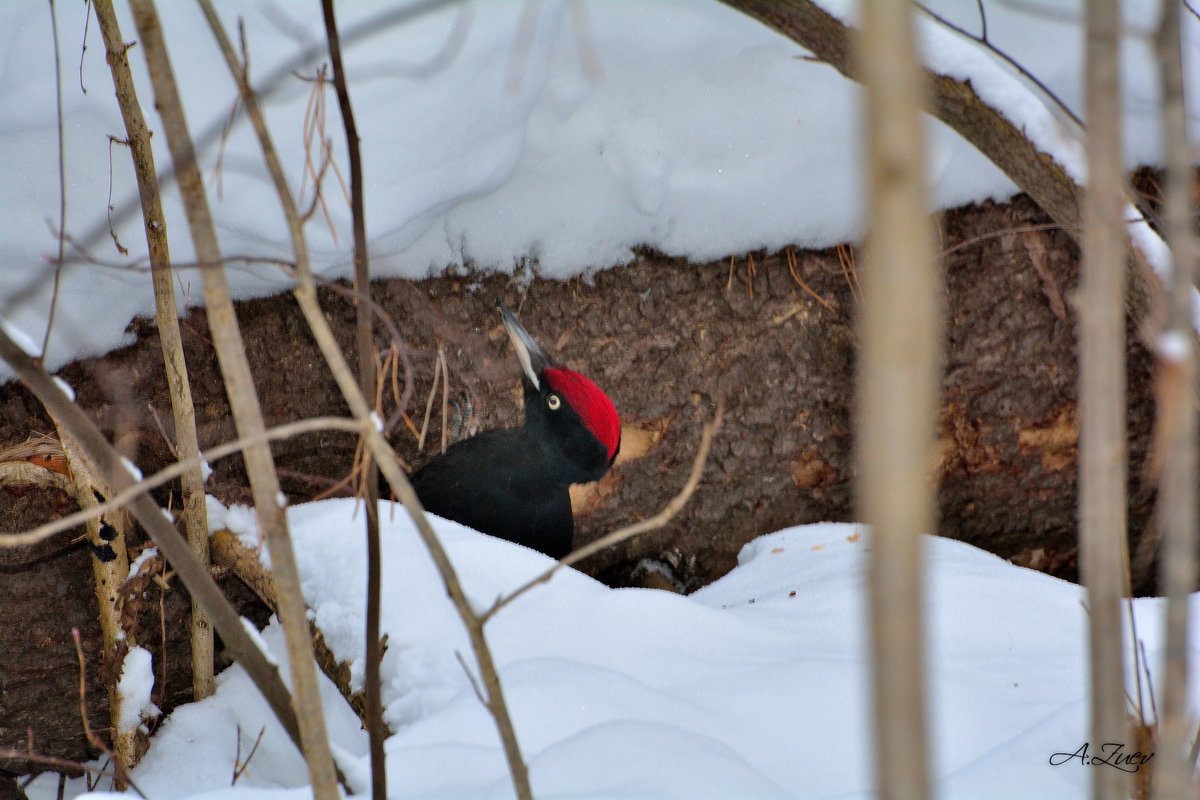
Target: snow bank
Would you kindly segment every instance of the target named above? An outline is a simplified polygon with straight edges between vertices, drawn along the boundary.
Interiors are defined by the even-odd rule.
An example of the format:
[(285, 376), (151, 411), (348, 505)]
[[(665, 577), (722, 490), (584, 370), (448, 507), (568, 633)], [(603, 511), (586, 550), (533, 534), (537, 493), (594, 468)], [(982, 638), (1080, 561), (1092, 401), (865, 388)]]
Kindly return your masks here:
[[(870, 797), (871, 789), (868, 659), (864, 591), (869, 532), (857, 525), (825, 524), (788, 529), (749, 543), (732, 573), (689, 597), (652, 590), (611, 590), (569, 569), (499, 612), (486, 628), (537, 797)], [(930, 730), (934, 779), (940, 797), (1087, 797), (1089, 767), (1051, 755), (1076, 751), (1087, 739), (1086, 616), (1080, 587), (1018, 567), (962, 543), (929, 537), (924, 544), (928, 578), (926, 605)], [(382, 667), (387, 720), (396, 732), (387, 742), (391, 798), (496, 798), (511, 794), (504, 759), (491, 719), (476, 697), (456, 653), (475, 669), (462, 628), (410, 522), (383, 504), (384, 629), (389, 643)], [(232, 794), (266, 800), (307, 780), (300, 760), (239, 667), (220, 674), (216, 696), (176, 710), (160, 729), (134, 780), (155, 800), (198, 797), (228, 787), (236, 759), (245, 758), (259, 729), (267, 729), (258, 752)], [(332, 649), (362, 672), (363, 523), (351, 500), (333, 500), (289, 509), (306, 596)], [(484, 607), (536, 574), (550, 562), (538, 553), (434, 519), (472, 603)], [(322, 686), (332, 737), (351, 775), (366, 774), (366, 743), (357, 721), (328, 684)], [(1136, 600), (1137, 630), (1151, 658), (1151, 674), (1161, 674), (1161, 600)], [(281, 631), (274, 623), (263, 633), (276, 658), (286, 664)]]

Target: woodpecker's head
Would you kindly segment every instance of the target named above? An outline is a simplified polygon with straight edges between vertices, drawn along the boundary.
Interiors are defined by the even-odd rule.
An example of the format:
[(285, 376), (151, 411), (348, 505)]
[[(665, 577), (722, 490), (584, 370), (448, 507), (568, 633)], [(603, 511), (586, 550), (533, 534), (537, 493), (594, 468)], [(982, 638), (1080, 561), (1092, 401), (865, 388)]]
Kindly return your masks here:
[(583, 478), (573, 474), (571, 482), (584, 482), (599, 479), (616, 459), (620, 444), (620, 426), (618, 414), (611, 400), (594, 382), (581, 374), (558, 365), (547, 356), (503, 303), (498, 300), (504, 323), (522, 368), (525, 400), (526, 427), (535, 430), (547, 446), (560, 448), (570, 461), (581, 469)]

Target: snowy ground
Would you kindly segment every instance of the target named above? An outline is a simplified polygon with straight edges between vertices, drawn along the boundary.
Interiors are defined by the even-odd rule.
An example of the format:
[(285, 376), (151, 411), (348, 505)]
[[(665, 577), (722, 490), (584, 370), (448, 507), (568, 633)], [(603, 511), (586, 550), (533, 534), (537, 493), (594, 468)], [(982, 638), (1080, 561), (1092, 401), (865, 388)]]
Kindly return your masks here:
[[(361, 0), (339, 5), (366, 166), (368, 229), (377, 273), (419, 276), (455, 264), (566, 277), (623, 263), (638, 244), (701, 259), (790, 244), (822, 246), (861, 237), (862, 220), (855, 88), (827, 67), (804, 60), (800, 48), (718, 4), (691, 0), (457, 4), (401, 25), (371, 22), (396, 2)], [(823, 525), (786, 530), (750, 544), (735, 572), (692, 596), (606, 588), (568, 569), (497, 616), (488, 626), (538, 797), (859, 797), (871, 794), (862, 573), (869, 535), (854, 526)], [(1091, 768), (1072, 757), (1086, 741), (1085, 612), (1079, 588), (1010, 565), (957, 542), (927, 541), (931, 730), (936, 783), (941, 797), (1084, 798)], [(132, 315), (153, 310), (134, 186), (125, 151), (107, 137), (124, 135), (94, 20), (83, 56), (84, 6), (58, 6), (65, 119), (68, 255), (47, 363), (52, 367), (115, 347)], [(504, 798), (510, 791), (493, 728), (454, 656), (466, 641), (406, 520), (386, 528), (385, 701), (396, 734), (388, 743), (391, 797)], [(52, 43), (47, 4), (4, 3), (0, 13), (0, 319), (40, 343), (47, 325), (59, 209)], [(217, 696), (173, 712), (135, 776), (153, 800), (199, 796), (210, 790), (259, 798), (306, 797), (304, 768), (237, 667), (220, 676)], [(289, 257), (282, 222), (244, 121), (234, 125), (218, 172), (219, 135), (236, 95), (193, 3), (163, 2), (163, 20), (227, 256)], [(323, 34), (316, 5), (221, 3), (227, 24), (244, 15), (253, 69), (292, 183), (309, 199), (303, 130), (312, 86), (290, 75), (315, 71)], [(347, 659), (362, 657), (362, 528), (346, 502), (333, 501), (291, 510), (308, 600), (330, 642)], [(1011, 3), (985, 2), (989, 37), (1081, 110), (1081, 0)], [(963, 76), (1078, 173), (1079, 141), (1071, 126), (998, 60), (957, 36), (924, 22), (921, 30), (931, 64)], [(1129, 165), (1157, 161), (1155, 70), (1148, 54), (1156, 2), (1127, 2), (1126, 143)], [(445, 524), (440, 528), (472, 598), (482, 606), (546, 565), (537, 554)], [(939, 206), (1010, 195), (1014, 186), (952, 133), (931, 122), (931, 183)], [(330, 178), (327, 211), (307, 228), (319, 272), (345, 276), (350, 260), (350, 212)], [(366, 745), (356, 722), (331, 690), (325, 703), (345, 773), (362, 786)], [(275, 267), (234, 263), (230, 273), (241, 296), (287, 288)], [(1142, 600), (1134, 607), (1155, 675), (1160, 652), (1160, 601)], [(177, 196), (165, 196), (173, 258), (183, 264), (192, 256)], [(239, 727), (243, 759), (263, 724), (264, 744), (230, 793)], [(931, 5), (978, 31), (975, 3), (945, 0)], [(325, 132), (345, 170), (339, 122), (331, 95)], [(130, 50), (144, 108), (153, 108), (140, 52)], [(179, 271), (180, 301), (199, 302), (195, 273)], [(162, 135), (154, 138), (161, 173), (168, 163)], [(52, 782), (40, 779), (33, 795), (53, 796)], [(109, 220), (130, 255), (116, 252)], [(135, 37), (122, 5), (124, 39)], [(274, 626), (264, 636), (281, 651)], [(1189, 42), (1200, 26), (1187, 16)]]
[[(689, 597), (652, 590), (613, 590), (568, 569), (497, 614), (487, 627), (537, 797), (674, 798), (870, 797), (871, 782), (865, 602), (866, 529), (850, 524), (821, 524), (784, 530), (749, 543), (733, 573)], [(937, 796), (949, 798), (1084, 798), (1091, 769), (1070, 756), (1087, 741), (1086, 616), (1080, 587), (1016, 566), (962, 543), (931, 537), (926, 540), (930, 729)], [(393, 519), (389, 508), (382, 513), (384, 566), (383, 626), (390, 644), (381, 669), (388, 723), (398, 732), (387, 743), (390, 798), (502, 798), (512, 793), (492, 721), (474, 693), (454, 653), (473, 663), (464, 632), (422, 545), (403, 511)], [(210, 790), (257, 800), (298, 796), (307, 776), (302, 762), (239, 667), (221, 674), (216, 696), (174, 711), (133, 777), (152, 800), (197, 797)], [(330, 646), (361, 675), (364, 551), (361, 516), (350, 499), (294, 507), (289, 514), (307, 597)], [(541, 554), (438, 520), (438, 529), (474, 606), (481, 610), (550, 564)], [(325, 684), (325, 706), (342, 768), (358, 789), (368, 781), (365, 734), (336, 691)], [(1159, 676), (1161, 600), (1135, 601), (1137, 631)], [(233, 793), (230, 789), (240, 727), (243, 760), (263, 725), (268, 732)], [(277, 660), (284, 661), (282, 631), (274, 624), (264, 634)], [(57, 781), (45, 776), (30, 797), (51, 797)]]

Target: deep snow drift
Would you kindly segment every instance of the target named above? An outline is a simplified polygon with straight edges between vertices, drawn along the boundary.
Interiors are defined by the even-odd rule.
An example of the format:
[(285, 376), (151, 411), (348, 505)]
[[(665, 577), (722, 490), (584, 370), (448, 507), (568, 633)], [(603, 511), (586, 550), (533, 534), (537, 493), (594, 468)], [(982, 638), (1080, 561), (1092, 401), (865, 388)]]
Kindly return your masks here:
[[(851, 524), (820, 524), (781, 531), (748, 544), (735, 571), (689, 597), (638, 589), (613, 590), (569, 569), (500, 611), (486, 628), (537, 797), (556, 797), (865, 797), (871, 795), (868, 663), (864, 572), (870, 532)], [(926, 538), (930, 734), (938, 796), (956, 798), (1084, 798), (1090, 769), (1071, 756), (1087, 741), (1086, 616), (1081, 588), (1011, 564), (957, 541)], [(475, 670), (465, 633), (406, 514), (383, 504), (383, 629), (389, 640), (381, 671), (387, 720), (397, 733), (387, 741), (390, 797), (492, 798), (512, 796), (504, 759), (491, 719), (475, 695), (455, 653)], [(177, 709), (160, 729), (134, 778), (153, 800), (197, 797), (210, 790), (261, 800), (304, 793), (278, 791), (307, 781), (302, 762), (239, 666), (220, 675), (215, 697)], [(330, 646), (361, 675), (365, 557), (362, 516), (350, 499), (294, 507), (289, 513), (307, 601)], [(434, 519), (473, 606), (482, 611), (552, 562), (538, 553)], [(368, 786), (365, 734), (336, 691), (326, 684), (324, 701), (342, 769), (359, 790)], [(1160, 675), (1162, 601), (1135, 600), (1138, 637), (1146, 644), (1152, 675)], [(229, 790), (235, 758), (245, 759), (262, 726), (267, 733), (234, 792)], [(272, 624), (264, 634), (277, 660), (284, 664), (282, 631)], [(234, 524), (254, 536), (246, 510), (236, 510)], [(35, 796), (54, 789), (56, 780), (43, 776)]]

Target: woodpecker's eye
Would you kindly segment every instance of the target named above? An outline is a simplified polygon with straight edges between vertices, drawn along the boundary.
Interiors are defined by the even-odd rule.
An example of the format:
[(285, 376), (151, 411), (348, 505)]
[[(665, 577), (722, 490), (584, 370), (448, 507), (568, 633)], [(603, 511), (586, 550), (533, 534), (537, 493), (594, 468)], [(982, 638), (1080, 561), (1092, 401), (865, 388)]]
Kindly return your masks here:
[(547, 398), (547, 404), (550, 410), (556, 411), (562, 406), (562, 399), (556, 394), (550, 394)]

